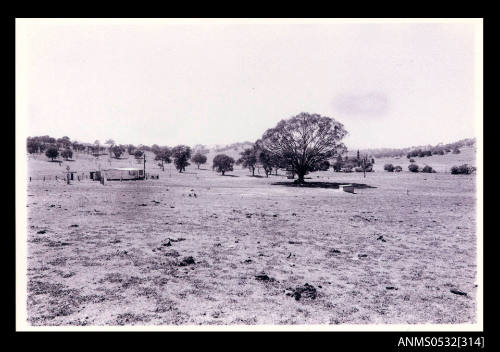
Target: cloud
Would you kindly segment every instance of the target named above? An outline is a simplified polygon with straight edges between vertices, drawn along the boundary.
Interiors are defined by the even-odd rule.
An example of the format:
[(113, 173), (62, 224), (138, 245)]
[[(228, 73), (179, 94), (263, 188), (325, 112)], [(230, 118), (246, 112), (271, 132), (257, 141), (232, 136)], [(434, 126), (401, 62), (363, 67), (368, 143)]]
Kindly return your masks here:
[(356, 93), (344, 93), (337, 96), (333, 101), (333, 105), (337, 112), (348, 115), (367, 116), (375, 117), (385, 115), (389, 108), (389, 101), (387, 96), (380, 92), (374, 92)]

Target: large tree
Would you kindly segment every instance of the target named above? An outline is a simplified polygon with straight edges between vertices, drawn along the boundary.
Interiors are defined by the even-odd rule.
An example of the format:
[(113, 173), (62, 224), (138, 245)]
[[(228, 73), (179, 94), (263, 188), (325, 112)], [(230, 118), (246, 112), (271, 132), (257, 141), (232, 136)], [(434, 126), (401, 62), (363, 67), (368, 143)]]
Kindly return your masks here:
[(174, 163), (176, 168), (179, 172), (185, 171), (185, 168), (191, 164), (187, 161), (190, 159), (191, 155), (191, 148), (188, 146), (182, 145), (178, 145), (172, 149), (172, 155), (174, 159)]
[(280, 121), (275, 127), (267, 130), (262, 137), (259, 144), (277, 158), (284, 160), (293, 168), (298, 177), (298, 183), (304, 183), (304, 175), (310, 171), (314, 170), (315, 166), (326, 160), (332, 159), (346, 151), (346, 146), (340, 141), (348, 134), (343, 125), (334, 119), (316, 114), (302, 113), (289, 119)]

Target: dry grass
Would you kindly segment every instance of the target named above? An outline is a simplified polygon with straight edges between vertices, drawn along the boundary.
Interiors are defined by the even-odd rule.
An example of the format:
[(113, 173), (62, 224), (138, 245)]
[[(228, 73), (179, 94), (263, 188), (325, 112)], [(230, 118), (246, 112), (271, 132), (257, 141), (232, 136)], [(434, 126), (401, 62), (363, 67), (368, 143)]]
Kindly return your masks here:
[[(329, 188), (289, 187), (271, 184), (287, 180), (282, 176), (250, 178), (247, 170), (236, 170), (233, 177), (222, 177), (209, 170), (188, 169), (186, 174), (160, 170), (150, 164), (150, 172), (160, 172), (160, 179), (130, 182), (107, 182), (104, 186), (88, 180), (67, 185), (63, 182), (33, 180), (28, 187), (28, 314), (31, 325), (233, 324), (460, 323), (475, 321), (476, 273), (475, 200), (475, 175), (390, 173), (379, 171), (368, 175), (321, 172), (311, 174), (311, 181), (366, 184), (373, 188), (358, 188), (354, 195)], [(29, 161), (29, 175), (56, 174), (65, 169), (42, 158)], [(91, 170), (93, 161), (78, 155), (71, 169)], [(127, 161), (113, 161), (113, 166), (127, 164)], [(452, 289), (463, 291), (468, 295), (453, 294)], [(381, 169), (387, 159), (376, 163)]]

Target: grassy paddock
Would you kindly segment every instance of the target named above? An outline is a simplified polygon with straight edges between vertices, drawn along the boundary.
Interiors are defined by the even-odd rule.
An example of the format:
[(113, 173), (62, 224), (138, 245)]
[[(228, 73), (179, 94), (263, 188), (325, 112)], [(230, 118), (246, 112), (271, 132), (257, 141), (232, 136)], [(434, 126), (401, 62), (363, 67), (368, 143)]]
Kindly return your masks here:
[[(74, 154), (75, 162), (49, 163), (44, 156), (29, 159), (28, 210), (28, 322), (35, 325), (225, 324), (449, 323), (474, 322), (476, 290), (475, 175), (452, 175), (441, 172), (452, 165), (473, 162), (465, 151), (460, 154), (414, 159), (421, 167), (426, 162), (439, 172), (434, 174), (415, 174), (407, 172), (407, 158), (376, 160), (376, 171), (364, 178), (362, 173), (317, 172), (309, 175), (309, 182), (329, 182), (333, 187), (290, 187), (275, 183), (288, 181), (284, 175), (252, 178), (247, 170), (237, 169), (228, 176), (219, 176), (210, 169), (210, 161), (199, 170), (193, 164), (181, 175), (168, 165), (163, 173), (148, 152), (147, 172), (160, 173), (160, 179), (130, 182), (110, 181), (104, 185), (85, 179), (68, 185), (63, 181), (41, 180), (41, 175), (62, 175), (67, 165), (73, 170), (87, 173), (99, 165), (93, 158), (82, 154)], [(133, 158), (117, 160), (101, 157), (102, 168), (136, 165)], [(304, 295), (297, 301), (292, 293), (307, 283), (316, 289), (316, 298)], [(356, 194), (337, 191), (336, 183), (357, 183)], [(389, 173), (382, 170), (387, 162), (403, 166), (403, 173)], [(464, 291), (467, 295), (452, 294), (453, 289)], [(184, 260), (192, 256), (194, 265)]]

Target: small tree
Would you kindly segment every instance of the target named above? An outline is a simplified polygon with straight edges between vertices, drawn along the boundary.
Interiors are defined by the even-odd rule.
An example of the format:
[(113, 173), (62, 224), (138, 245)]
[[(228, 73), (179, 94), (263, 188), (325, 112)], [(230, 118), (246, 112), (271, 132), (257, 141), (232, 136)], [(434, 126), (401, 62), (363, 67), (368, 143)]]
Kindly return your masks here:
[(401, 166), (398, 165), (394, 167), (394, 172), (401, 172), (403, 170)]
[(213, 161), (213, 165), (212, 169), (214, 169), (218, 172), (223, 174), (224, 176), (226, 171), (233, 171), (233, 166), (235, 162), (236, 161), (232, 158), (224, 154), (219, 154), (214, 157)]
[(419, 170), (419, 166), (416, 164), (410, 164), (408, 167), (409, 171), (412, 172), (418, 172)]
[(136, 150), (134, 153), (135, 158), (140, 159), (138, 158), (142, 158), (143, 155), (143, 151), (139, 150)]
[(59, 152), (57, 148), (58, 147), (51, 146), (46, 150), (45, 155), (52, 160), (52, 161), (59, 156)]
[(124, 152), (125, 150), (122, 146), (114, 145), (110, 148), (110, 149), (114, 155), (116, 159), (119, 159)]
[(272, 170), (275, 165), (275, 161), (272, 154), (268, 151), (264, 149), (259, 149), (257, 153), (257, 156), (258, 160), (262, 166), (267, 177), (271, 174)]
[(182, 145), (178, 145), (172, 149), (172, 155), (174, 159), (174, 163), (176, 168), (179, 172), (185, 171), (185, 168), (191, 164), (187, 161), (190, 159), (191, 155), (191, 148), (188, 146)]
[(254, 146), (255, 147), (245, 149), (244, 151), (240, 153), (241, 157), (236, 161), (236, 164), (241, 164), (244, 168), (248, 168), (252, 173), (252, 176), (254, 176), (255, 168), (258, 158), (257, 154), (258, 152), (257, 148)]
[(134, 150), (135, 152), (136, 148), (134, 145), (130, 144), (127, 147), (127, 151), (129, 155), (134, 155)]
[(191, 160), (195, 165), (196, 163), (198, 170), (200, 167), (200, 165), (204, 164), (207, 162), (207, 158), (206, 155), (202, 154), (201, 152), (197, 152), (191, 159)]
[(155, 160), (160, 161), (160, 164), (159, 164), (162, 169), (163, 172), (164, 170), (164, 164), (167, 163), (167, 164), (171, 163), (171, 159), (172, 151), (170, 148), (166, 147), (157, 147), (159, 148), (154, 148), (153, 150), (155, 154)]
[(72, 158), (73, 154), (72, 150), (68, 148), (67, 148), (61, 152), (61, 156), (66, 160), (69, 160), (67, 159)]

